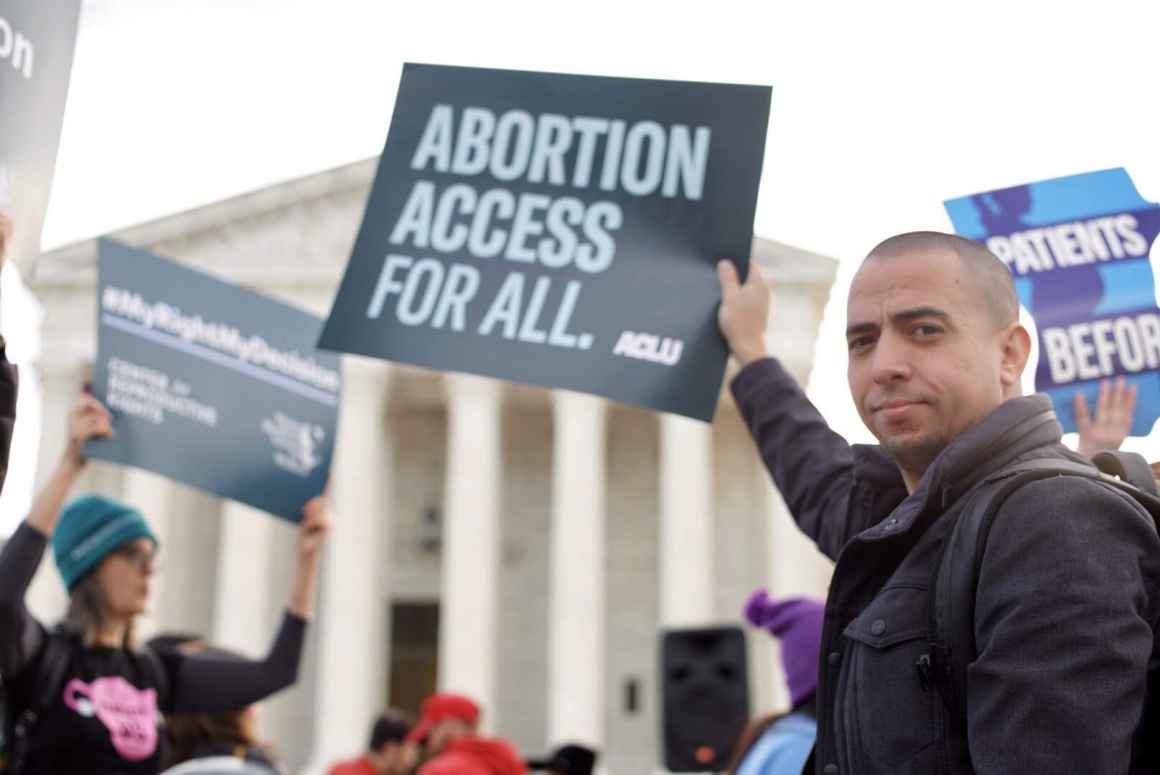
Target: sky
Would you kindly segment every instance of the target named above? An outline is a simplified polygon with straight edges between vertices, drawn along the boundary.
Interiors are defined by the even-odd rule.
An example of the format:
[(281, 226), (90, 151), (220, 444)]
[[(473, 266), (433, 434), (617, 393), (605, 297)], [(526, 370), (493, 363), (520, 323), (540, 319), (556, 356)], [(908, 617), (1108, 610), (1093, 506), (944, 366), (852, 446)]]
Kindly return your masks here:
[[(833, 426), (853, 440), (870, 440), (850, 402), (845, 380), (844, 305), (849, 279), (864, 253), (887, 235), (917, 229), (951, 229), (941, 203), (947, 198), (1069, 174), (1125, 166), (1146, 198), (1160, 198), (1159, 2), (798, 3), (546, 2), (376, 2), (349, 0), (87, 0), (84, 7), (44, 245), (46, 249), (377, 154), (386, 136), (400, 69), (404, 61), (607, 75), (763, 84), (774, 87), (755, 233), (833, 257), (842, 262), (820, 336), (810, 394)], [(7, 522), (25, 496), (5, 494), (0, 523)], [(1128, 445), (1147, 451), (1160, 446), (1148, 438)]]

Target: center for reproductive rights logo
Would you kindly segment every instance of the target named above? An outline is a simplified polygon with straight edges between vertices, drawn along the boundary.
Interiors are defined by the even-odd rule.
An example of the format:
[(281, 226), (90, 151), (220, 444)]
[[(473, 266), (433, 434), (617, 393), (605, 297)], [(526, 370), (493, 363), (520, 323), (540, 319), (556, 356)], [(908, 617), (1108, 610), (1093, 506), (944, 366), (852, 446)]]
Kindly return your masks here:
[(309, 476), (323, 461), (318, 449), (325, 439), (325, 429), (315, 424), (296, 420), (279, 412), (261, 421), (261, 429), (268, 437), (274, 449), (273, 460), (278, 467), (288, 472), (304, 477)]

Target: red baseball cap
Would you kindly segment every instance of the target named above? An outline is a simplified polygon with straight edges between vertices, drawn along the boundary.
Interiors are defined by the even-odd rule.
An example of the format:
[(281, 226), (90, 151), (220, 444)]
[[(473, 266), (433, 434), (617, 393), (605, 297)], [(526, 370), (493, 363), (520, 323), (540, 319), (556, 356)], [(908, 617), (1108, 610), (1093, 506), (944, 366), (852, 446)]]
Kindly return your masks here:
[(475, 726), (479, 722), (480, 710), (477, 704), (465, 696), (446, 693), (439, 693), (430, 696), (423, 704), (420, 718), (407, 737), (408, 742), (420, 742), (426, 739), (435, 725), (443, 721), (456, 720)]

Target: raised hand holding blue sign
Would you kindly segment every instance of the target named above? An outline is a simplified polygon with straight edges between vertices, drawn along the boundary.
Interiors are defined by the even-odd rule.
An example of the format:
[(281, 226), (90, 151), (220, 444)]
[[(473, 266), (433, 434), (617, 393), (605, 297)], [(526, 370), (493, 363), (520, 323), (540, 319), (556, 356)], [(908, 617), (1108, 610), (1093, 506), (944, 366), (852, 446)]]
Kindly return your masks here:
[(1093, 404), (1105, 379), (1121, 376), (1139, 392), (1131, 435), (1147, 435), (1160, 415), (1160, 318), (1149, 252), (1160, 231), (1160, 207), (1142, 198), (1125, 170), (1115, 169), (1056, 179), (949, 200), (944, 204), (959, 235), (982, 242), (1011, 269), (1021, 304), (1031, 313), (1038, 329), (1039, 356), (1035, 388), (1050, 395), (1065, 432), (1077, 431), (1074, 396), (1078, 389)]

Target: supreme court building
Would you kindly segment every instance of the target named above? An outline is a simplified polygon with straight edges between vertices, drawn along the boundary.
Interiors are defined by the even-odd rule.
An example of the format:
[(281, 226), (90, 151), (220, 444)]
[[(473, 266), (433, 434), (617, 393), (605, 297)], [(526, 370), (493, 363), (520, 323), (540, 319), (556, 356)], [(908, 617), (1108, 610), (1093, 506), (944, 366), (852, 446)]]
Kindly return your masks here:
[[(794, 528), (725, 389), (713, 426), (582, 396), (345, 356), (343, 397), (333, 479), (334, 526), (325, 561), (319, 604), (298, 685), (261, 706), (261, 731), (297, 771), (312, 772), (363, 749), (374, 713), (389, 704), (410, 709), (435, 688), (464, 692), (482, 703), (486, 732), (504, 736), (529, 756), (570, 740), (599, 747), (606, 772), (633, 775), (655, 771), (659, 760), (658, 632), (663, 628), (740, 622), (742, 604), (755, 587), (767, 585), (775, 595), (825, 593), (831, 567)], [(263, 655), (279, 621), (294, 557), (294, 527), (236, 503), (226, 502), (143, 471), (93, 463), (82, 487), (128, 501), (143, 511), (163, 542), (145, 631), (186, 630), (254, 656)], [(354, 240), (377, 162), (370, 159), (124, 230), (110, 236), (326, 315)], [(41, 256), (31, 285), (45, 308), (39, 368), (43, 407), (38, 482), (65, 443), (65, 416), (94, 358), (96, 246), (88, 241)], [(834, 260), (759, 238), (753, 256), (777, 291), (769, 340), (776, 354), (804, 385), (811, 366), (814, 342), (836, 267)], [(763, 633), (749, 633), (754, 714), (786, 705), (774, 644)], [(64, 611), (64, 591), (48, 557), (29, 594), (32, 611), (50, 621)]]

